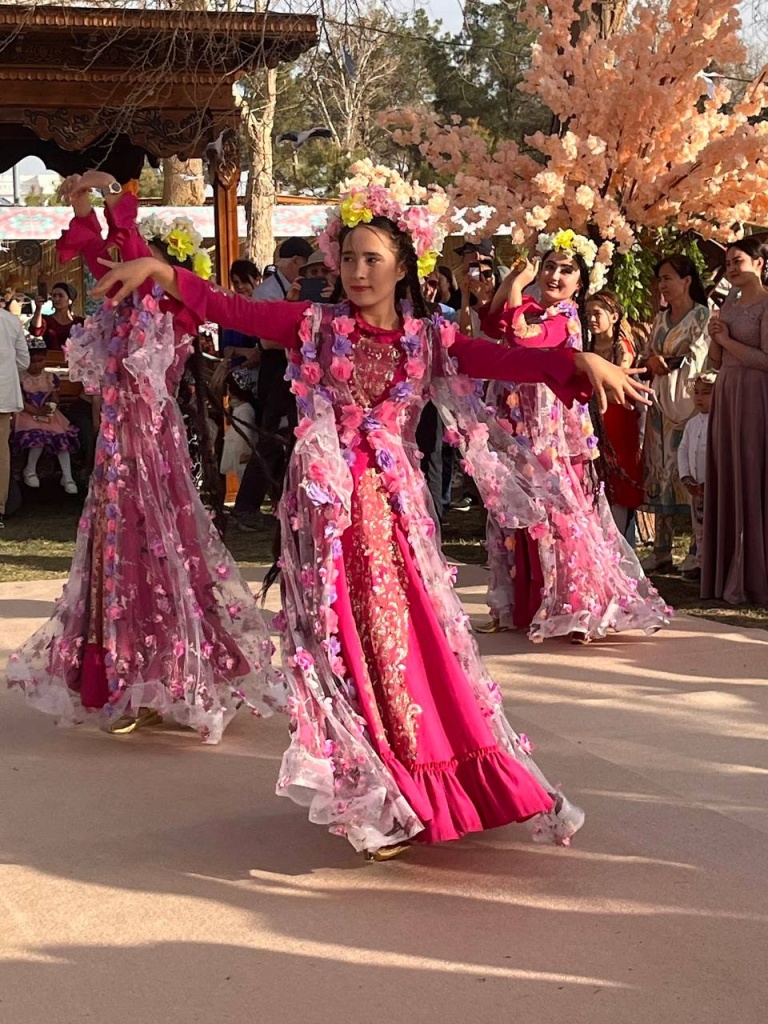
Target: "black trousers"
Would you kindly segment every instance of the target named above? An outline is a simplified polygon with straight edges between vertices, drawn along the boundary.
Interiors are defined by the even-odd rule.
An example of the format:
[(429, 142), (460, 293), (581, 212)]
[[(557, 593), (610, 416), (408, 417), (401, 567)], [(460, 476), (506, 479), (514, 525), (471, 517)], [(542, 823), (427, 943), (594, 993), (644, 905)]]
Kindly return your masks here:
[(429, 492), (432, 499), (432, 507), (428, 510), (438, 525), (443, 518), (443, 438), (444, 428), (436, 407), (429, 401), (424, 408), (416, 430), (416, 442), (423, 455), (421, 467), (426, 479)]
[[(234, 506), (235, 513), (258, 513), (268, 494), (275, 504), (281, 495), (288, 447), (297, 422), (296, 404), (287, 382), (280, 376), (270, 374), (264, 382), (260, 379), (261, 416), (258, 425), (258, 437), (255, 455), (249, 460), (242, 478)], [(289, 422), (287, 428), (280, 423), (285, 419)]]

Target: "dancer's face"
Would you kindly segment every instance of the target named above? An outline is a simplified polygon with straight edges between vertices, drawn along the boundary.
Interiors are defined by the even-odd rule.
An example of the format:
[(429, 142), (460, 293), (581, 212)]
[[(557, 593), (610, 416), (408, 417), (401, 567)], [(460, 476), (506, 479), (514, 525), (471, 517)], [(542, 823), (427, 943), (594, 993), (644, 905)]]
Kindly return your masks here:
[(394, 295), (397, 284), (405, 275), (405, 268), (399, 259), (392, 239), (381, 229), (360, 224), (349, 232), (344, 239), (341, 257), (341, 279), (346, 296), (364, 312), (366, 308), (373, 308), (390, 300), (394, 306)]
[(538, 282), (543, 306), (551, 305), (555, 303), (573, 299), (579, 289), (581, 282), (580, 270), (575, 261), (565, 253), (554, 253), (547, 254), (539, 273)]

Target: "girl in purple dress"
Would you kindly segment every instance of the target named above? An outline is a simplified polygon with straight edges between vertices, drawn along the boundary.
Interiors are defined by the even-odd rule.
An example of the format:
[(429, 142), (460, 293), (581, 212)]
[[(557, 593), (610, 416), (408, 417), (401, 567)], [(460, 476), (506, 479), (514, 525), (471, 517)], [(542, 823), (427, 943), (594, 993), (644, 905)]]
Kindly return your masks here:
[(528, 523), (540, 515), (535, 492), (539, 478), (534, 460), (495, 457), (488, 447), (488, 429), (473, 415), (474, 378), (486, 377), (547, 382), (567, 404), (588, 398), (591, 379), (603, 399), (606, 386), (621, 399), (642, 393), (626, 375), (600, 358), (570, 351), (551, 353), (503, 350), (491, 342), (466, 338), (439, 317), (428, 319), (421, 304), (419, 277), (434, 269), (448, 203), (442, 191), (421, 189), (365, 161), (319, 239), (329, 266), (339, 268), (344, 300), (338, 306), (280, 302), (256, 303), (223, 293), (190, 274), (149, 259), (115, 266), (96, 290), (103, 295), (120, 283), (117, 299), (127, 296), (151, 276), (196, 315), (274, 342), (290, 351), (289, 373), (300, 416), (280, 512), (283, 610), (278, 618), (290, 694), (291, 738), (280, 772), (276, 791), (309, 808), (309, 817), (379, 860), (395, 856), (413, 838), (432, 843), (531, 818), (536, 837), (567, 844), (584, 817), (548, 782), (532, 759), (529, 739), (513, 731), (503, 712), (500, 692), (483, 665), (453, 586), (453, 573), (440, 554), (414, 441), (416, 423), (433, 384), (460, 419), (465, 456), (478, 475), (486, 475), (511, 514)]
[(42, 338), (30, 341), (30, 366), (21, 375), (21, 385), (24, 403), (23, 410), (16, 415), (11, 444), (15, 453), (27, 452), (23, 475), (24, 483), (31, 488), (39, 488), (40, 482), (37, 472), (38, 463), (42, 454), (46, 452), (56, 457), (61, 467), (61, 484), (67, 494), (77, 494), (77, 486), (72, 476), (71, 455), (79, 446), (77, 427), (73, 426), (57, 408), (59, 377), (45, 369), (47, 351)]
[[(216, 743), (239, 706), (246, 703), (255, 713), (266, 714), (283, 703), (283, 685), (275, 682), (271, 667), (272, 644), (255, 600), (215, 528), (194, 487), (184, 422), (174, 396), (192, 349), (199, 321), (191, 311), (145, 287), (119, 304), (106, 304), (82, 326), (73, 328), (67, 352), (71, 378), (82, 381), (87, 392), (101, 396), (101, 422), (95, 466), (80, 523), (70, 576), (52, 618), (11, 656), (7, 674), (10, 685), (21, 687), (31, 705), (68, 723), (90, 717), (112, 733), (126, 733), (164, 718), (195, 729), (207, 743)], [(112, 195), (108, 188), (114, 179), (97, 171), (64, 182), (77, 214), (57, 246), (64, 260), (82, 252), (97, 277), (106, 271), (100, 260), (115, 246), (126, 260), (155, 254), (205, 271), (210, 264), (189, 224), (151, 222), (144, 237), (136, 224), (137, 202), (132, 194)], [(105, 239), (88, 197), (91, 187), (106, 191), (109, 233)]]

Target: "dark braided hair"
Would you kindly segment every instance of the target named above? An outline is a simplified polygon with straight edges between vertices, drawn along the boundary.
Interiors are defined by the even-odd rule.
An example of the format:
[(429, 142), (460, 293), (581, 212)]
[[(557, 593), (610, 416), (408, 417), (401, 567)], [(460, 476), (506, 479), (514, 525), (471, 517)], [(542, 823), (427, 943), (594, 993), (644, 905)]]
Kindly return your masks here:
[[(589, 296), (588, 302), (598, 305), (602, 310), (615, 318), (611, 333), (611, 360), (618, 365), (621, 360), (622, 348), (621, 344), (623, 309), (616, 295), (608, 290), (602, 290)], [(584, 350), (594, 352), (596, 339), (591, 331), (584, 337)]]
[[(185, 372), (191, 379), (192, 387), (186, 386), (182, 379), (177, 399), (182, 412), (192, 429), (197, 448), (201, 475), (200, 484), (201, 500), (214, 514), (214, 523), (220, 535), (224, 535), (224, 517), (225, 485), (219, 470), (219, 460), (211, 438), (209, 409), (215, 401), (208, 387), (204, 372), (204, 358), (198, 333), (192, 337), (193, 352), (186, 363)], [(178, 259), (168, 252), (167, 244), (160, 237), (154, 237), (148, 242), (170, 266), (184, 267), (186, 262)], [(216, 424), (220, 442), (224, 421)]]

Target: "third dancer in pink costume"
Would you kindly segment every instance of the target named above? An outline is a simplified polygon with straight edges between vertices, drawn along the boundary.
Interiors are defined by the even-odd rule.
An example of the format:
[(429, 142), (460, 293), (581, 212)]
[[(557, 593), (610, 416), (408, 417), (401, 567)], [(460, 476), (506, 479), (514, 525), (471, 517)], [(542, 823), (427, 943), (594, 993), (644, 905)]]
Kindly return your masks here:
[[(489, 516), (488, 549), (491, 572), (488, 600), (492, 616), (490, 624), (477, 628), (482, 632), (498, 632), (515, 627), (528, 629), (532, 640), (568, 635), (574, 643), (586, 643), (611, 631), (638, 629), (651, 632), (668, 623), (669, 610), (645, 576), (634, 552), (619, 533), (593, 468), (600, 453), (588, 407), (578, 403), (570, 408), (546, 383), (491, 384), (487, 400), (496, 410), (498, 424), (534, 454), (543, 469), (558, 479), (558, 500), (545, 503), (546, 519), (523, 528), (509, 529), (493, 513)], [(529, 263), (498, 292), (484, 329), (501, 336), (510, 351), (538, 352), (546, 361), (564, 351), (582, 351), (583, 307), (589, 285), (589, 266), (594, 263), (596, 245), (569, 230), (539, 239), (539, 251), (544, 252), (540, 268)], [(535, 281), (539, 298), (523, 294)]]
[(504, 714), (500, 694), (480, 659), (452, 583), (451, 572), (435, 544), (425, 485), (417, 464), (413, 434), (431, 382), (439, 377), (448, 381), (454, 409), (469, 437), (475, 467), (490, 477), (511, 514), (528, 523), (539, 516), (533, 489), (541, 470), (524, 452), (515, 463), (493, 458), (486, 444), (488, 433), (463, 399), (475, 385), (460, 375), (546, 382), (567, 403), (588, 398), (591, 380), (604, 400), (606, 387), (619, 399), (642, 397), (642, 389), (601, 358), (568, 351), (544, 355), (461, 337), (450, 324), (425, 318), (418, 279), (435, 267), (448, 203), (441, 190), (426, 191), (364, 161), (356, 170), (320, 239), (328, 266), (338, 267), (346, 301), (335, 307), (292, 303), (252, 303), (216, 290), (192, 275), (149, 259), (115, 267), (99, 286), (102, 293), (122, 282), (118, 297), (129, 293), (151, 276), (196, 314), (287, 347), (300, 419), (280, 513), (282, 532), (283, 654), (291, 692), (292, 734), (278, 780), (278, 792), (309, 808), (310, 818), (380, 860), (398, 854), (414, 838), (432, 843), (531, 818), (537, 837), (567, 844), (584, 816), (550, 785), (532, 759), (527, 739), (514, 733)]

